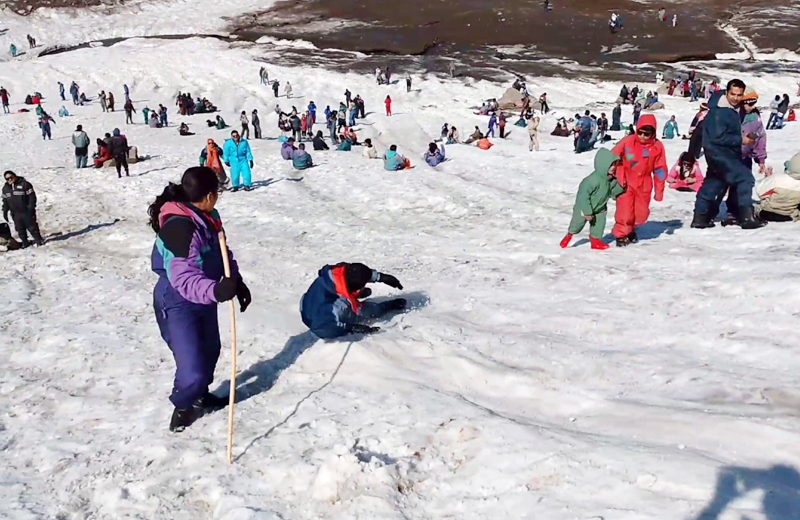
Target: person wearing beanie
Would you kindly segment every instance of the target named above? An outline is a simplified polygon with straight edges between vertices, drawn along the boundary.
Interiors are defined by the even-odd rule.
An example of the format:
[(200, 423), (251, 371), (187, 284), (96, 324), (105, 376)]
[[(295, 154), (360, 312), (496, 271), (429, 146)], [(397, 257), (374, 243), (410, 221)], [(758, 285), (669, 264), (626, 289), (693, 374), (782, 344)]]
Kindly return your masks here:
[(122, 135), (119, 129), (115, 128), (112, 133), (113, 135), (109, 142), (109, 148), (112, 156), (115, 162), (115, 166), (118, 174), (118, 178), (121, 178), (121, 171), (123, 167), (127, 176), (129, 176), (129, 168), (127, 160), (128, 152), (128, 143), (126, 137)]
[(765, 168), (764, 177), (755, 184), (755, 191), (760, 200), (753, 210), (760, 220), (777, 222), (794, 221), (800, 221), (800, 152), (784, 163), (784, 172), (773, 172), (773, 167)]
[(4, 172), (5, 183), (2, 190), (2, 206), (3, 218), (7, 222), (10, 213), (23, 248), (29, 247), (28, 232), (31, 234), (36, 244), (40, 246), (44, 244), (39, 228), (36, 215), (36, 208), (37, 198), (33, 187), (25, 178), (17, 176), (14, 172), (9, 170)]
[(429, 166), (434, 167), (445, 161), (445, 153), (444, 144), (442, 144), (440, 149), (435, 143), (429, 143), (429, 150), (424, 154), (423, 158)]
[(379, 328), (365, 325), (366, 321), (374, 319), (393, 311), (403, 310), (407, 303), (405, 299), (399, 298), (378, 303), (366, 300), (373, 292), (365, 286), (369, 283), (381, 283), (402, 291), (403, 287), (396, 277), (378, 272), (361, 263), (340, 263), (335, 265), (326, 265), (318, 272), (318, 276), (301, 299), (300, 308), (303, 323), (318, 337), (324, 339), (331, 339), (354, 333), (370, 333), (379, 332)]

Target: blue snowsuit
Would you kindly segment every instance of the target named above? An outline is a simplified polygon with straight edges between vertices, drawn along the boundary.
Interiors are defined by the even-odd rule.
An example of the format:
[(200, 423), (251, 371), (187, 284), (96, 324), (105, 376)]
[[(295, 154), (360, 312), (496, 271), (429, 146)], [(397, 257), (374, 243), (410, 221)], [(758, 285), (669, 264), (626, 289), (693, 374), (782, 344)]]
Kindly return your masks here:
[[(354, 311), (350, 301), (337, 293), (333, 276), (333, 266), (327, 265), (320, 270), (316, 279), (302, 298), (300, 304), (300, 310), (303, 323), (317, 336), (324, 339), (330, 339), (346, 335), (352, 332), (353, 326), (361, 321), (378, 317), (389, 311), (389, 302), (376, 303), (368, 301), (364, 301), (358, 314)], [(381, 274), (373, 269), (371, 283), (378, 282)]]
[(227, 139), (223, 148), (223, 161), (231, 168), (230, 175), (233, 187), (237, 189), (240, 185), (240, 175), (243, 179), (245, 188), (251, 186), (251, 173), (250, 164), (253, 160), (253, 158), (249, 144), (246, 139), (240, 139), (238, 146), (232, 139)]
[[(167, 203), (162, 207), (159, 217), (161, 228), (151, 253), (151, 268), (159, 277), (153, 292), (153, 305), (161, 336), (172, 351), (176, 366), (173, 390), (170, 399), (176, 408), (187, 409), (207, 392), (213, 380), (214, 371), (221, 349), (214, 288), (224, 274), (222, 256), (216, 231), (222, 227), (215, 210), (210, 219), (189, 204)], [(229, 249), (229, 258), (233, 277), (238, 278), (238, 267)]]
[(497, 118), (495, 114), (491, 114), (489, 122), (488, 131), (486, 137), (494, 137), (495, 135), (495, 129), (497, 125)]
[(741, 158), (742, 150), (741, 122), (739, 112), (730, 106), (724, 91), (713, 95), (708, 103), (709, 112), (703, 123), (703, 146), (708, 167), (704, 183), (697, 195), (695, 206), (695, 213), (715, 218), (722, 198), (729, 187), (734, 188), (739, 200), (733, 202), (739, 208), (728, 208), (738, 217), (737, 211), (752, 209), (752, 194), (755, 181), (751, 169), (744, 165)]
[(314, 121), (316, 121), (316, 106), (313, 102), (308, 105), (308, 110)]

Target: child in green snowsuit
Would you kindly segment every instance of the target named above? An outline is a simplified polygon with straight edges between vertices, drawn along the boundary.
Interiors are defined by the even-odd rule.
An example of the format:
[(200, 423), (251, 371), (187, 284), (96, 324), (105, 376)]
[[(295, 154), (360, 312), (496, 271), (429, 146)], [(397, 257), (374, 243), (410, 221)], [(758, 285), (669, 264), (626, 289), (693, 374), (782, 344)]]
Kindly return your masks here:
[(580, 183), (567, 234), (561, 242), (561, 248), (567, 248), (574, 234), (581, 232), (588, 221), (590, 225), (590, 233), (591, 249), (606, 250), (609, 246), (601, 241), (604, 232), (607, 213), (607, 202), (611, 197), (615, 199), (625, 191), (616, 180), (616, 169), (621, 159), (608, 149), (601, 148), (597, 152), (594, 159), (594, 171)]

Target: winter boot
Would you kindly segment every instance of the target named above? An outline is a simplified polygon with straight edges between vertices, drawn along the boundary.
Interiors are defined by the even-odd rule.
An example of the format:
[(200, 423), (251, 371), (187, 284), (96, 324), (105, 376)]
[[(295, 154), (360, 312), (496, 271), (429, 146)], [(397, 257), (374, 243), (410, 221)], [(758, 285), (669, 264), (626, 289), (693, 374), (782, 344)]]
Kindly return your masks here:
[(208, 412), (218, 411), (229, 405), (229, 397), (218, 396), (209, 392), (201, 397), (195, 405), (195, 407), (199, 407)]
[(606, 244), (600, 239), (592, 237), (590, 237), (591, 247), (591, 249), (598, 250), (604, 250), (609, 249), (610, 246)]
[(632, 232), (628, 237), (629, 241), (633, 244), (638, 243), (638, 237), (635, 232)]
[(752, 206), (751, 208), (742, 209), (740, 213), (739, 223), (742, 229), (757, 229), (767, 225), (767, 222), (763, 221), (759, 219), (755, 218)]
[(692, 228), (702, 229), (715, 227), (714, 222), (706, 215), (695, 212), (693, 218), (691, 225), (691, 229)]
[(407, 300), (403, 298), (400, 298), (389, 301), (387, 306), (390, 311), (400, 311), (405, 309), (407, 305)]
[(626, 236), (627, 237), (617, 238), (616, 241), (616, 246), (619, 247), (625, 247), (631, 244), (630, 239), (630, 238)]
[(232, 193), (234, 193), (238, 191), (239, 191), (240, 188), (238, 187), (233, 187), (231, 190)]
[(194, 422), (202, 416), (202, 408), (198, 408), (193, 406), (188, 409), (181, 409), (175, 408), (169, 426), (170, 431), (176, 433), (184, 431), (187, 427), (191, 426)]
[(560, 247), (563, 249), (568, 247), (573, 236), (574, 235), (567, 233), (560, 243)]

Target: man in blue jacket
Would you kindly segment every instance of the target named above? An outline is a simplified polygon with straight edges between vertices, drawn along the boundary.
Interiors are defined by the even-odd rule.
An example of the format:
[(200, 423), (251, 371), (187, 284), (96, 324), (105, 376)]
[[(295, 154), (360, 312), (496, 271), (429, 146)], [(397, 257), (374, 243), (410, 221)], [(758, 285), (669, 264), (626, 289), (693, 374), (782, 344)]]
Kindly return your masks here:
[(235, 130), (231, 132), (231, 139), (227, 140), (223, 147), (223, 162), (230, 167), (230, 176), (232, 184), (232, 191), (235, 192), (239, 190), (240, 186), (240, 177), (243, 178), (245, 191), (249, 191), (252, 189), (251, 182), (251, 169), (253, 166), (253, 156), (248, 142), (240, 137), (239, 132)]
[(315, 335), (323, 339), (332, 339), (352, 333), (371, 333), (378, 332), (380, 328), (364, 325), (364, 321), (377, 318), (389, 312), (405, 309), (407, 303), (405, 299), (400, 298), (377, 303), (363, 300), (371, 295), (371, 289), (365, 287), (367, 283), (382, 283), (394, 288), (402, 290), (403, 286), (394, 276), (380, 273), (361, 263), (342, 263), (335, 265), (326, 265), (319, 271), (318, 276), (301, 300), (300, 305), (301, 316), (304, 323)]
[(738, 197), (738, 222), (743, 229), (755, 229), (767, 224), (754, 218), (752, 197), (754, 178), (751, 171), (741, 161), (742, 145), (752, 144), (753, 139), (742, 135), (739, 107), (746, 87), (744, 82), (738, 79), (729, 81), (725, 92), (716, 93), (709, 101), (709, 114), (704, 120), (702, 141), (708, 167), (705, 181), (696, 199), (692, 228), (708, 228), (714, 226), (713, 219), (717, 214), (722, 198), (729, 189), (734, 190)]

